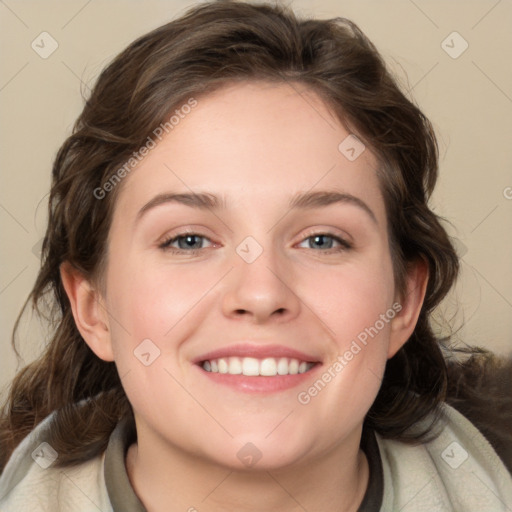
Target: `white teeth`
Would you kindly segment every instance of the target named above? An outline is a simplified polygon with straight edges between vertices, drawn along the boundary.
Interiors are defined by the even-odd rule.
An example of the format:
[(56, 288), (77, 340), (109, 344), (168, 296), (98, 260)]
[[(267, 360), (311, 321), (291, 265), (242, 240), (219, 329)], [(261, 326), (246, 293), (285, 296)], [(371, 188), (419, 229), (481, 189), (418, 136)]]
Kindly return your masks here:
[(299, 361), (295, 359), (291, 359), (288, 368), (288, 373), (292, 375), (297, 374), (298, 374), (299, 366)]
[(247, 376), (255, 376), (259, 375), (259, 362), (256, 358), (247, 357), (242, 359), (242, 373)]
[(229, 360), (229, 369), (228, 373), (232, 375), (237, 375), (242, 374), (242, 363), (239, 357), (230, 357)]
[(228, 362), (226, 361), (227, 360), (222, 358), (218, 360), (218, 365), (219, 373), (228, 373)]
[(291, 358), (266, 358), (261, 360), (251, 357), (239, 358), (241, 357), (230, 357), (210, 360), (207, 360), (202, 363), (202, 368), (206, 371), (216, 373), (235, 375), (258, 376), (292, 375), (305, 373), (313, 367), (315, 363), (310, 363)]
[(277, 364), (277, 373), (280, 375), (287, 375), (288, 373), (288, 359), (286, 358), (280, 358)]
[(273, 358), (267, 358), (263, 360), (262, 360), (260, 364), (260, 375), (267, 376), (275, 376), (277, 373), (277, 367), (276, 360)]

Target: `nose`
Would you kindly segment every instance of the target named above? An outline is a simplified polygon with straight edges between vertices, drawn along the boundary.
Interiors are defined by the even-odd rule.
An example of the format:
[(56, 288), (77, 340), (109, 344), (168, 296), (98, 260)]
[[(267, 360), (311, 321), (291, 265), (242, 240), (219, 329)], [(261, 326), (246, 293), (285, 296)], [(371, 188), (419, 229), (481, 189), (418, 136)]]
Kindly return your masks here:
[(235, 254), (235, 267), (229, 274), (224, 285), (222, 304), (223, 314), (231, 318), (246, 318), (259, 325), (268, 322), (288, 322), (299, 314), (301, 306), (301, 301), (294, 291), (294, 280), (291, 267), (284, 260), (284, 256), (276, 254), (276, 250), (266, 249), (254, 262), (248, 263)]

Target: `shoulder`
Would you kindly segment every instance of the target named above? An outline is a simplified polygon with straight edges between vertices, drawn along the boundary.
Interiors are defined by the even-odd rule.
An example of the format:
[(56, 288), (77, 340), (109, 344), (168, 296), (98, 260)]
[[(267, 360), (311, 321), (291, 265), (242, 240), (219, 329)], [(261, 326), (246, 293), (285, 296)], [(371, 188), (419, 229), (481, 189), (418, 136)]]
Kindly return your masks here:
[(507, 467), (512, 473), (512, 358), (502, 358), (485, 351), (474, 354), (463, 362), (455, 361), (450, 361), (447, 366), (448, 372), (448, 385), (446, 401), (472, 422), (490, 442)]
[(0, 511), (5, 512), (17, 512), (21, 510), (30, 510), (36, 512), (54, 512), (76, 510), (83, 512), (112, 511), (104, 480), (104, 454), (76, 466), (61, 468), (57, 467), (58, 454), (46, 440), (46, 435), (52, 425), (52, 414), (37, 426), (19, 445), (11, 456), (0, 477)]
[[(384, 479), (384, 496), (382, 510), (399, 510), (406, 512), (463, 510), (467, 512), (506, 511), (506, 503), (512, 503), (512, 477), (491, 445), (477, 428), (466, 418), (451, 406), (442, 403), (441, 408), (441, 416), (436, 428), (436, 436), (427, 442), (413, 445), (394, 440), (384, 439), (377, 435), (377, 439), (382, 460)], [(423, 421), (432, 421), (432, 417)]]

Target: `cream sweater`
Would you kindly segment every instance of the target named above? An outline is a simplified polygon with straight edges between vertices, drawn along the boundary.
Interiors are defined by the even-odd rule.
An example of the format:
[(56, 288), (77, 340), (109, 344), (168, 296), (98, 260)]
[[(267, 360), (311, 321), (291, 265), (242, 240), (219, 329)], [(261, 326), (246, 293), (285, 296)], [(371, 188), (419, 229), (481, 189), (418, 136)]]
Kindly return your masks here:
[[(512, 477), (492, 447), (478, 430), (463, 416), (450, 406), (442, 404), (442, 432), (432, 441), (414, 446), (376, 436), (381, 456), (384, 480), (384, 493), (380, 512), (512, 512)], [(51, 414), (16, 448), (0, 478), (0, 512), (109, 512), (113, 511), (105, 483), (104, 470), (105, 454), (73, 468), (58, 469), (51, 466), (54, 455), (50, 446), (44, 445), (44, 433), (51, 421)], [(130, 509), (115, 512), (131, 512)]]

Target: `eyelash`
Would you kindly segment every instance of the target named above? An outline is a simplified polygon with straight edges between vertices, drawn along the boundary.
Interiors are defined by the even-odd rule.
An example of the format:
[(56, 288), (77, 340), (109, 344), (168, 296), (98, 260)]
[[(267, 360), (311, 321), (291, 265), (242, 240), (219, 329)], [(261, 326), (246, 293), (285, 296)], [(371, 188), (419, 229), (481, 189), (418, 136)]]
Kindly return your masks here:
[(175, 254), (189, 254), (187, 255), (195, 254), (200, 251), (205, 249), (204, 248), (187, 250), (174, 248), (171, 247), (171, 244), (181, 239), (192, 236), (207, 239), (209, 238), (198, 233), (190, 232), (185, 232), (164, 240), (159, 246), (160, 249), (171, 252)]
[[(194, 255), (206, 248), (204, 248), (186, 250), (171, 247), (171, 244), (187, 237), (191, 236), (209, 240), (207, 236), (192, 232), (185, 232), (164, 240), (159, 246), (160, 249), (164, 251), (168, 251), (174, 254), (181, 254)], [(336, 248), (330, 248), (326, 250), (320, 250), (319, 252), (326, 254), (340, 253), (341, 252), (347, 251), (353, 248), (352, 244), (340, 237), (328, 232), (319, 232), (310, 234), (302, 240), (302, 243), (307, 240), (316, 237), (327, 237), (332, 239), (340, 245)], [(310, 246), (309, 249), (313, 249)]]

